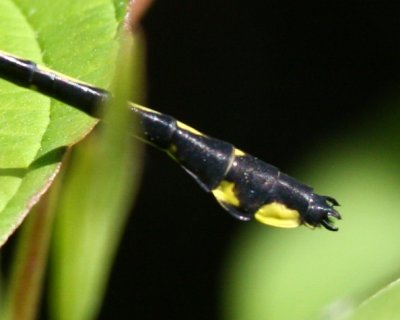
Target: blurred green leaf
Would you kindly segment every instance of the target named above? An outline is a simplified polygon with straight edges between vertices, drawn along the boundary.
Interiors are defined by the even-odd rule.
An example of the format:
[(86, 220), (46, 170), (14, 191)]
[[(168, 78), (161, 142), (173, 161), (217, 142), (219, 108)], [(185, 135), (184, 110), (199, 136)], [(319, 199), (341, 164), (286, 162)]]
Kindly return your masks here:
[[(97, 124), (95, 119), (57, 101), (51, 101), (47, 98), (35, 93), (21, 89), (1, 81), (0, 86), (0, 144), (1, 148), (0, 161), (0, 245), (4, 243), (9, 236), (22, 221), (29, 210), (38, 200), (51, 183), (59, 167), (65, 148), (79, 141)], [(117, 46), (116, 35), (118, 24), (113, 0), (70, 1), (58, 0), (49, 1), (1, 0), (0, 5), (0, 49), (46, 65), (51, 68), (95, 85), (107, 87), (113, 73), (113, 64), (109, 61), (114, 61)]]
[[(398, 204), (398, 190), (400, 190), (400, 170), (398, 164), (398, 146), (394, 147), (393, 127), (386, 127), (390, 135), (390, 139), (381, 131), (382, 123), (372, 119), (365, 127), (335, 141), (326, 142), (327, 147), (319, 151), (315, 150), (310, 155), (309, 164), (302, 174), (308, 184), (317, 187), (317, 192), (334, 196), (342, 206), (338, 208), (344, 219), (338, 222), (339, 230), (336, 234), (323, 229), (311, 231), (304, 227), (294, 230), (285, 230), (269, 228), (255, 224), (248, 227), (233, 246), (232, 256), (227, 266), (225, 310), (228, 320), (261, 319), (341, 319), (352, 311), (354, 307), (379, 288), (399, 274), (400, 252), (397, 245), (400, 241), (400, 210)], [(392, 112), (386, 112), (386, 121), (391, 122)]]
[(355, 320), (359, 319), (366, 320), (373, 320), (377, 319), (384, 320), (390, 320), (397, 319), (400, 314), (400, 279), (395, 281), (380, 291), (361, 305), (352, 316), (345, 319), (351, 320)]
[[(73, 152), (66, 175), (62, 182), (63, 187), (59, 195), (58, 218), (54, 235), (54, 241), (50, 300), (52, 319), (94, 319), (99, 310), (114, 256), (136, 189), (135, 178), (140, 170), (140, 152), (132, 135), (126, 134), (133, 131), (133, 114), (127, 107), (126, 102), (131, 95), (132, 84), (142, 78), (142, 62), (139, 44), (134, 42), (135, 61), (131, 62), (132, 54), (128, 49), (119, 59), (120, 63), (114, 87), (114, 95), (115, 99), (111, 105), (107, 106), (100, 130), (93, 132), (89, 138)], [(136, 80), (129, 79), (135, 69)]]

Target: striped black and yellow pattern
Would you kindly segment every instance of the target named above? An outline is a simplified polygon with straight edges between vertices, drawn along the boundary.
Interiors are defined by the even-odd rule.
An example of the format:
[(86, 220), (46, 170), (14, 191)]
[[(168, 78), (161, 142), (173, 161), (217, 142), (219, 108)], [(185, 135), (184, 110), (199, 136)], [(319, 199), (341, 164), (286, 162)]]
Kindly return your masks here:
[[(312, 228), (322, 226), (329, 230), (335, 231), (339, 229), (332, 224), (331, 218), (341, 219), (340, 215), (333, 207), (339, 205), (334, 198), (315, 194), (312, 188), (279, 171), (279, 169), (256, 158), (236, 148), (232, 144), (208, 136), (178, 121), (170, 116), (129, 102), (129, 107), (139, 118), (143, 131), (141, 139), (166, 152), (208, 192), (212, 193), (221, 206), (238, 219), (246, 221), (254, 218), (263, 224), (286, 228), (292, 228), (303, 224)], [(83, 111), (93, 115), (98, 105), (108, 100), (110, 96), (107, 91), (73, 80), (40, 67), (33, 62), (24, 60), (5, 54), (0, 54), (0, 77), (10, 81), (18, 85), (38, 91), (46, 95), (64, 102)]]

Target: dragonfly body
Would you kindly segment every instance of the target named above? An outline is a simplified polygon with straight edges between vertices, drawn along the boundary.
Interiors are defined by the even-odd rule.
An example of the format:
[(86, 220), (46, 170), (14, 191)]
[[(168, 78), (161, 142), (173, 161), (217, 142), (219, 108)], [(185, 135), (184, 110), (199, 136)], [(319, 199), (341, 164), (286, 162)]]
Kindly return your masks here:
[[(235, 217), (246, 221), (255, 218), (262, 223), (279, 227), (291, 228), (304, 224), (310, 227), (322, 226), (334, 232), (338, 229), (330, 222), (332, 217), (340, 219), (340, 215), (333, 207), (339, 204), (334, 198), (315, 194), (312, 188), (281, 172), (277, 168), (258, 159), (236, 148), (230, 143), (210, 137), (182, 123), (171, 116), (129, 102), (129, 107), (138, 117), (143, 128), (140, 138), (152, 145), (166, 152), (207, 191), (212, 193), (220, 204)], [(10, 81), (18, 85), (32, 89), (59, 100), (90, 114), (95, 114), (97, 106), (111, 98), (107, 91), (88, 85), (44, 69), (32, 62), (4, 54), (0, 54), (0, 77)]]

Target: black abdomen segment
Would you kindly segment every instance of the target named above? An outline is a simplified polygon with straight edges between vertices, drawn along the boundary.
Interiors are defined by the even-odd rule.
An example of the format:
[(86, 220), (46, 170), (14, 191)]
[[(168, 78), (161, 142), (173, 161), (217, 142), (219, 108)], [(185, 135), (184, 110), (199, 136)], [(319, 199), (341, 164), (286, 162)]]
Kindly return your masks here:
[(108, 97), (108, 93), (104, 90), (71, 80), (63, 76), (60, 76), (53, 72), (50, 72), (37, 66), (34, 62), (17, 58), (11, 56), (0, 54), (0, 74), (2, 78), (23, 87), (31, 89), (75, 107), (82, 111), (92, 115), (95, 115), (100, 103), (104, 102)]
[(224, 177), (233, 158), (234, 148), (231, 144), (220, 140), (209, 137), (167, 115), (159, 113), (150, 109), (145, 108), (132, 104), (131, 108), (138, 116), (142, 127), (143, 139), (153, 145), (165, 151), (179, 163), (206, 191), (210, 191), (218, 186)]
[(291, 228), (304, 224), (312, 228), (322, 225), (333, 232), (337, 230), (329, 218), (334, 217), (340, 219), (340, 214), (332, 207), (338, 204), (335, 199), (314, 193), (312, 188), (281, 172), (275, 167), (239, 150), (235, 149), (235, 156), (224, 178), (216, 189), (212, 190), (213, 194), (223, 207), (236, 217), (242, 220), (250, 220), (255, 218), (262, 223), (278, 227)]

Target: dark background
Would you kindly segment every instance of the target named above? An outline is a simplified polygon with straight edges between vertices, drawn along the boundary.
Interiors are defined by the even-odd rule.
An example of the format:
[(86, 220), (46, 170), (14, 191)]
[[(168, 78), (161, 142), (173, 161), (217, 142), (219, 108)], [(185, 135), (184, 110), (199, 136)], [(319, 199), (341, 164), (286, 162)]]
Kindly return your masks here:
[[(330, 139), (340, 142), (348, 131), (365, 119), (381, 112), (374, 107), (374, 102), (395, 94), (400, 84), (399, 8), (376, 1), (354, 1), (327, 3), (272, 1), (201, 1), (156, 1), (144, 19), (143, 28), (147, 38), (148, 106), (169, 114), (206, 133), (231, 142), (242, 149), (259, 157), (289, 173), (296, 166), (296, 161)], [(134, 319), (219, 319), (222, 264), (235, 234), (243, 224), (230, 217), (177, 166), (161, 152), (148, 149), (145, 156), (145, 169), (141, 188), (117, 257), (101, 316), (105, 319), (128, 317)]]

